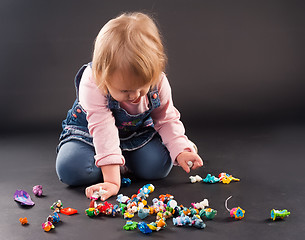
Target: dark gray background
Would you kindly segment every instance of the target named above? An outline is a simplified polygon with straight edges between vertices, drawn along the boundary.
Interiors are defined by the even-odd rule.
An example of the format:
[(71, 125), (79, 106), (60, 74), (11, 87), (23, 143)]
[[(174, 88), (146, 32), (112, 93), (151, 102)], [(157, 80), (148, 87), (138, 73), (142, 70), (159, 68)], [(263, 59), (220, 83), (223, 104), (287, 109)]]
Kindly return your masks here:
[[(170, 0), (151, 1), (147, 0), (95, 1), (1, 0), (0, 5), (0, 111), (0, 203), (1, 207), (0, 228), (0, 239), (16, 240), (49, 239), (140, 239), (144, 238), (161, 239), (255, 239), (269, 240), (286, 239), (303, 240), (305, 232), (304, 213), (305, 187), (304, 163), (305, 149), (304, 79), (305, 2), (292, 0), (219, 1), (215, 0), (182, 1)], [(165, 230), (145, 236), (137, 230), (132, 232), (121, 230), (126, 221), (121, 217), (113, 218), (101, 217), (90, 219), (83, 213), (90, 203), (83, 193), (86, 186), (71, 188), (59, 182), (55, 170), (56, 149), (62, 121), (75, 98), (73, 79), (78, 68), (91, 59), (93, 40), (104, 23), (124, 11), (143, 11), (153, 14), (162, 32), (169, 59), (167, 73), (171, 83), (176, 107), (180, 110), (187, 134), (198, 146), (200, 156), (205, 160), (204, 167), (187, 174), (175, 166), (166, 179), (149, 182), (132, 178), (132, 186), (120, 189), (120, 193), (130, 196), (145, 184), (152, 183), (157, 187), (148, 203), (160, 194), (173, 194), (178, 203), (190, 207), (190, 203), (209, 199), (211, 207), (219, 212), (213, 221), (206, 221), (207, 227), (203, 230), (185, 227), (175, 227), (169, 219)], [(78, 209), (79, 214), (74, 216), (62, 216), (62, 220), (52, 232), (45, 233), (40, 226), (51, 212), (49, 208), (58, 198), (63, 201), (64, 206)], [(199, 183), (192, 185), (188, 176), (197, 174), (204, 178), (209, 173), (215, 175), (225, 171), (241, 179), (238, 183), (212, 185)], [(31, 208), (20, 207), (12, 198), (17, 188), (28, 192), (36, 204)], [(246, 210), (245, 218), (239, 221), (232, 220), (223, 203), (230, 195), (234, 196), (229, 203), (230, 208), (239, 206)], [(291, 217), (274, 222), (270, 220), (270, 212), (273, 208), (291, 210)], [(38, 198), (32, 194), (32, 187), (38, 184), (44, 185), (44, 197)], [(21, 217), (28, 217), (30, 224), (24, 228), (17, 220)], [(115, 205), (115, 196), (108, 200)], [(145, 222), (155, 221), (153, 216)]]
[(175, 1), (171, 0), (157, 1), (92, 1), (80, 1), (2, 0), (0, 4), (0, 70), (1, 74), (0, 87), (1, 130), (31, 129), (35, 126), (59, 129), (61, 121), (72, 104), (75, 96), (73, 82), (74, 75), (82, 64), (91, 61), (93, 42), (100, 28), (110, 19), (125, 11), (143, 11), (153, 15), (157, 21), (164, 38), (169, 60), (167, 73), (173, 89), (174, 103), (180, 111), (186, 124), (193, 121), (197, 124), (223, 123), (254, 123), (304, 121), (305, 94), (304, 42), (305, 38), (305, 1), (283, 1), (279, 0), (239, 1)]

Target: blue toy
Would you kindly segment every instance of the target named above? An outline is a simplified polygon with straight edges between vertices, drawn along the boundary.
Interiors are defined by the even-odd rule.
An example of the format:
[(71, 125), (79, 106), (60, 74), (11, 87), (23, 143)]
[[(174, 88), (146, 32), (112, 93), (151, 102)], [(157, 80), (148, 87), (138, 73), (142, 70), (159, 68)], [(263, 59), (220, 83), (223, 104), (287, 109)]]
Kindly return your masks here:
[(143, 219), (142, 220), (146, 218), (148, 215), (149, 217), (149, 209), (145, 208), (141, 208), (138, 210), (138, 214), (139, 218)]
[(212, 174), (207, 174), (206, 178), (202, 180), (203, 182), (208, 183), (216, 183), (220, 181), (220, 179), (216, 177), (211, 175)]
[(122, 178), (121, 182), (121, 186), (124, 187), (129, 187), (127, 186), (131, 185), (131, 180), (128, 178)]
[(152, 231), (145, 222), (139, 222), (138, 225), (139, 230), (143, 233), (146, 234), (148, 234), (152, 232)]

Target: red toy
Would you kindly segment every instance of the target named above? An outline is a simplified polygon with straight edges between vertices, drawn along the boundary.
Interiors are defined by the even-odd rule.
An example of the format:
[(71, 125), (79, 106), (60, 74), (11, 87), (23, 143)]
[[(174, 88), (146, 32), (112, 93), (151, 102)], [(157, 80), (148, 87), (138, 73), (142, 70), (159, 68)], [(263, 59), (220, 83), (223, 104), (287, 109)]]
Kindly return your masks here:
[(60, 210), (60, 212), (66, 215), (72, 215), (77, 213), (79, 212), (75, 209), (68, 207), (66, 208), (64, 208)]

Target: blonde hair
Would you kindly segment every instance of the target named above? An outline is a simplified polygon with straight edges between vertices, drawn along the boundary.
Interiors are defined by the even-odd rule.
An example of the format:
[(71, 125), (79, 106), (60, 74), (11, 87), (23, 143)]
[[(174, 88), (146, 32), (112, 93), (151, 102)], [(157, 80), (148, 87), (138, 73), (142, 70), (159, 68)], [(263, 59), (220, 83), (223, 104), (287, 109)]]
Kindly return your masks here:
[(96, 83), (100, 89), (107, 90), (106, 84), (109, 84), (109, 77), (116, 71), (130, 71), (138, 76), (140, 76), (143, 82), (138, 84), (149, 84), (153, 86), (157, 84), (160, 78), (160, 74), (164, 71), (167, 59), (158, 29), (152, 18), (145, 14), (135, 12), (137, 13), (125, 13), (107, 22), (100, 31), (96, 38), (94, 48), (92, 64), (93, 73)]

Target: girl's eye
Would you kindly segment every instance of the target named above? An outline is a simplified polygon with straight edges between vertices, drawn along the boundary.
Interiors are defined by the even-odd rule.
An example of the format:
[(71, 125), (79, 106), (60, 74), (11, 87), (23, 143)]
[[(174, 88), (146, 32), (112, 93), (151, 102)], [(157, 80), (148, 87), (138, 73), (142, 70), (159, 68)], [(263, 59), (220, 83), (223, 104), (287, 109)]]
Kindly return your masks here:
[(122, 93), (127, 93), (129, 91), (127, 90), (121, 90)]

